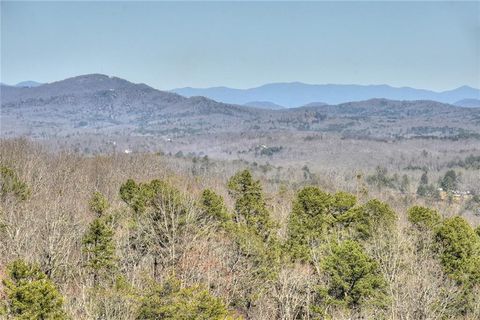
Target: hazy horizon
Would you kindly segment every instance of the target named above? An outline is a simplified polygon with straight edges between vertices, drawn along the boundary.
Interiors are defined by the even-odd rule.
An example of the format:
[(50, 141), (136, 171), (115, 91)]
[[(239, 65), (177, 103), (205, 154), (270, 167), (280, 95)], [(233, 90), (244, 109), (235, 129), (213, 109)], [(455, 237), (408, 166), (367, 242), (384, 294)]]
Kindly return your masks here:
[[(467, 87), (475, 89), (480, 91), (480, 87), (476, 87), (468, 85), (462, 85), (450, 88), (443, 90), (435, 90), (426, 88), (407, 86), (397, 86), (391, 85), (387, 83), (378, 83), (374, 84), (370, 83), (365, 84), (359, 83), (331, 83), (327, 82), (323, 83), (310, 83), (299, 81), (291, 80), (293, 81), (275, 82), (264, 83), (256, 86), (240, 88), (241, 87), (232, 87), (220, 85), (208, 87), (194, 87), (190, 86), (170, 88), (158, 88), (148, 83), (140, 82), (134, 82), (137, 83), (143, 83), (152, 87), (159, 90), (170, 91), (181, 89), (189, 88), (196, 89), (206, 89), (223, 88), (244, 90), (253, 89), (261, 87), (268, 85), (283, 84), (299, 84), (311, 86), (326, 86), (330, 85), (335, 86), (386, 86), (399, 89), (407, 88), (437, 92), (441, 92), (453, 90), (463, 87)], [(1, 84), (11, 86), (15, 86), (22, 83), (29, 82), (33, 82), (41, 84), (48, 84), (80, 76), (84, 76), (96, 74), (103, 75), (111, 77), (115, 77), (130, 81), (129, 79), (123, 78), (113, 74), (92, 73), (90, 74), (82, 74), (69, 76), (65, 78), (44, 82), (37, 81), (36, 79), (28, 79), (22, 80), (16, 83), (9, 83), (1, 82)]]
[(186, 87), (202, 88), (222, 86), (241, 89), (282, 82), (300, 82), (310, 84), (349, 84), (370, 85), (385, 84), (395, 87), (409, 87), (437, 91), (451, 90), (464, 85), (480, 88), (480, 23), (478, 2), (404, 2), (318, 2), (298, 3), (282, 2), (242, 3), (154, 2), (142, 3), (120, 2), (83, 3), (61, 2), (3, 2), (1, 4), (1, 83), (12, 84), (29, 80), (45, 83), (56, 81), (82, 74), (99, 73), (111, 75), (164, 90)]

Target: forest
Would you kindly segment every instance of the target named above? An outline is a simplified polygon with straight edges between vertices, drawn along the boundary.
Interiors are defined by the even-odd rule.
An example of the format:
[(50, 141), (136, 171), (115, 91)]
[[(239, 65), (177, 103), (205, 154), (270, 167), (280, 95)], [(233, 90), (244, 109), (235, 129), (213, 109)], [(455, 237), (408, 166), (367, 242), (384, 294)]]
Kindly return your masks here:
[[(214, 169), (201, 165), (201, 161), (154, 153), (86, 155), (63, 151), (53, 152), (38, 144), (22, 139), (0, 139), (0, 317), (9, 319), (276, 319), (480, 319), (480, 225), (471, 215), (461, 215), (436, 208), (437, 197), (424, 201), (421, 193), (433, 189), (422, 175), (423, 187), (414, 197), (394, 193), (395, 201), (381, 196), (380, 186), (402, 185), (401, 177), (391, 178), (380, 168), (366, 179), (368, 184), (343, 190), (322, 185), (321, 180), (309, 179), (300, 184), (294, 181), (277, 183), (262, 171), (240, 163), (233, 165), (217, 163)], [(456, 174), (450, 169), (439, 182), (447, 193), (455, 189)], [(299, 175), (312, 175), (308, 168), (298, 167)], [(466, 166), (477, 161), (473, 156), (461, 163)]]

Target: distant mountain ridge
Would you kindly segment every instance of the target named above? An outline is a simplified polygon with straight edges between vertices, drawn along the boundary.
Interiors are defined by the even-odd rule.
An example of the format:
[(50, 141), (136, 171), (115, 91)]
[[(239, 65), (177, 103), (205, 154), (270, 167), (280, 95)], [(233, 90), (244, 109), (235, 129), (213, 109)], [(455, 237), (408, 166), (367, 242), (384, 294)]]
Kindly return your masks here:
[(377, 98), (381, 98), (393, 100), (429, 100), (452, 104), (460, 100), (467, 99), (480, 99), (480, 90), (468, 86), (464, 86), (451, 90), (441, 92), (437, 92), (429, 90), (406, 87), (399, 88), (386, 85), (345, 85), (327, 84), (321, 85), (294, 82), (290, 83), (274, 83), (248, 89), (237, 89), (225, 87), (199, 88), (194, 88), (188, 87), (175, 89), (171, 91), (187, 97), (194, 96), (204, 96), (220, 102), (236, 104), (245, 104), (251, 101), (268, 101), (275, 104), (292, 108), (306, 105), (316, 101), (321, 101), (328, 104), (337, 104), (355, 101), (362, 101)]
[(249, 102), (242, 105), (248, 106), (260, 108), (265, 109), (277, 110), (284, 109), (285, 107), (274, 103), (269, 101), (253, 101)]
[(455, 102), (454, 105), (462, 107), (471, 108), (480, 108), (480, 99), (462, 99), (462, 100)]
[(75, 77), (34, 87), (1, 86), (0, 94), (1, 108), (0, 137), (25, 136), (44, 139), (70, 137), (90, 134), (108, 136), (147, 136), (169, 139), (188, 137), (195, 139), (203, 135), (234, 135), (282, 132), (288, 136), (291, 132), (309, 132), (338, 134), (350, 138), (369, 138), (382, 139), (420, 137), (480, 138), (480, 108), (463, 108), (430, 100), (404, 101), (381, 99), (371, 99), (334, 105), (317, 102), (298, 108), (285, 108), (276, 110), (218, 102), (202, 96), (185, 97), (173, 92), (161, 91), (141, 83), (133, 83), (123, 79), (99, 74), (89, 74)]

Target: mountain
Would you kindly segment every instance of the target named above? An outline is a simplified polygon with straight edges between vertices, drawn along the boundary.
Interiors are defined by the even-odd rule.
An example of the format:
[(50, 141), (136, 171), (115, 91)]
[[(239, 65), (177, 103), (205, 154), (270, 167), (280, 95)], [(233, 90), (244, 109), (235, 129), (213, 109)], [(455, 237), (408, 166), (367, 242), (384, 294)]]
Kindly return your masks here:
[(242, 105), (253, 107), (264, 109), (278, 110), (283, 109), (286, 107), (270, 102), (271, 101), (253, 101), (249, 102)]
[(398, 88), (385, 85), (342, 85), (328, 84), (322, 85), (308, 84), (297, 82), (291, 83), (274, 83), (248, 89), (235, 89), (224, 87), (217, 87), (201, 89), (199, 88), (182, 88), (171, 90), (186, 97), (193, 96), (204, 96), (225, 103), (244, 104), (250, 101), (269, 101), (276, 104), (289, 107), (293, 107), (302, 106), (315, 101), (322, 101), (328, 104), (336, 104), (354, 101), (366, 100), (376, 98), (382, 98), (394, 100), (431, 100), (446, 103), (452, 103), (464, 99), (480, 99), (480, 90), (466, 86), (452, 90), (440, 92), (406, 87)]
[[(120, 78), (97, 74), (89, 74), (75, 77), (35, 87), (22, 87), (2, 86), (0, 93), (2, 120), (2, 135), (30, 135), (41, 137), (56, 135), (65, 136), (73, 133), (90, 132), (124, 134), (153, 134), (172, 133), (179, 135), (209, 130), (216, 132), (231, 130), (234, 123), (235, 130), (247, 129), (255, 123), (271, 120), (266, 110), (217, 102), (204, 97), (194, 97), (186, 98), (175, 93), (157, 90), (144, 84), (136, 84)], [(272, 114), (273, 118), (280, 116)]]
[(40, 83), (35, 81), (24, 81), (19, 83), (18, 83), (14, 86), (17, 87), (36, 87), (41, 85), (44, 83)]
[(328, 105), (326, 103), (322, 102), (311, 102), (307, 104), (302, 107), (316, 107)]
[(289, 137), (296, 132), (330, 133), (352, 138), (376, 138), (445, 137), (480, 138), (480, 108), (462, 108), (429, 100), (411, 101), (399, 101), (384, 99), (375, 99), (332, 105), (317, 103), (298, 108), (273, 110), (218, 102), (202, 96), (185, 97), (173, 92), (161, 91), (144, 84), (133, 83), (123, 79), (99, 74), (91, 74), (71, 78), (35, 87), (22, 87), (2, 86), (0, 91), (1, 109), (0, 137), (26, 136), (44, 139), (60, 139), (90, 135), (101, 137), (120, 136), (127, 140), (133, 137), (141, 137), (186, 139), (187, 143), (212, 142), (212, 137), (223, 141), (249, 134), (256, 137), (268, 134)]
[(464, 100), (460, 100), (454, 103), (454, 105), (462, 107), (473, 108), (480, 108), (480, 99), (462, 99)]

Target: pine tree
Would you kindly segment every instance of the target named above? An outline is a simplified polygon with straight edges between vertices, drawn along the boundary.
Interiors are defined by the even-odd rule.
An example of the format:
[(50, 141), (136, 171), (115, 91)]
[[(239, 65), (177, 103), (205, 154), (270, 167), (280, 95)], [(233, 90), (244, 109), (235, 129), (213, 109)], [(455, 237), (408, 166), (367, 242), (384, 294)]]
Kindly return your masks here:
[(436, 250), (445, 271), (457, 284), (461, 293), (458, 299), (453, 306), (462, 317), (473, 309), (478, 300), (478, 288), (480, 285), (480, 239), (472, 228), (465, 219), (457, 216), (449, 219), (445, 219), (437, 229), (435, 234)]
[(155, 285), (152, 289), (142, 300), (137, 320), (152, 320), (156, 319), (173, 320), (224, 320), (233, 319), (229, 314), (228, 310), (221, 300), (213, 296), (206, 290), (198, 286), (182, 288), (180, 282), (175, 279), (170, 279), (162, 285)]
[(106, 218), (96, 218), (90, 225), (83, 238), (83, 252), (86, 257), (86, 263), (85, 265), (93, 276), (93, 282), (94, 286), (98, 285), (100, 277), (106, 274), (114, 269), (116, 260), (115, 256), (114, 231), (107, 223)]
[(335, 305), (346, 306), (352, 309), (357, 309), (372, 305), (381, 306), (385, 305), (387, 298), (385, 293), (386, 283), (380, 273), (377, 263), (367, 255), (361, 245), (354, 241), (348, 240), (338, 244), (334, 243), (331, 247), (331, 253), (322, 260), (321, 266), (327, 278), (327, 285), (319, 292), (325, 305), (333, 304)]
[(235, 220), (239, 222), (243, 221), (266, 240), (273, 236), (276, 225), (271, 219), (267, 209), (260, 183), (258, 180), (254, 180), (249, 170), (244, 170), (234, 175), (228, 182), (228, 186), (229, 192), (235, 200)]
[(7, 315), (13, 319), (26, 320), (59, 320), (68, 319), (62, 308), (63, 306), (63, 299), (52, 281), (41, 271), (37, 265), (29, 264), (22, 260), (15, 260), (7, 266), (7, 277), (2, 281), (5, 289), (5, 300)]
[(292, 258), (306, 261), (310, 261), (310, 247), (326, 236), (328, 226), (334, 222), (334, 218), (331, 213), (330, 208), (334, 200), (331, 195), (322, 191), (316, 187), (304, 187), (297, 195), (294, 201), (292, 211), (288, 223), (288, 235), (287, 246)]
[(200, 206), (205, 215), (206, 216), (215, 220), (219, 222), (224, 223), (230, 220), (230, 216), (225, 206), (223, 198), (210, 189), (205, 189), (202, 193), (200, 201)]
[(471, 279), (474, 278), (475, 282), (480, 281), (480, 266), (479, 262), (480, 256), (480, 241), (474, 230), (465, 219), (457, 216), (449, 219), (445, 219), (436, 231), (435, 235), (436, 247), (437, 251), (440, 255), (440, 259), (447, 274), (462, 282), (467, 278)]
[(446, 191), (452, 191), (458, 188), (458, 184), (459, 180), (458, 176), (454, 170), (450, 170), (445, 173), (444, 177), (440, 180), (440, 186)]
[(386, 204), (376, 199), (372, 199), (363, 205), (353, 208), (342, 217), (342, 220), (347, 224), (351, 226), (355, 232), (358, 239), (366, 240), (372, 237), (377, 230), (387, 231), (392, 231), (395, 225), (397, 218), (396, 213)]
[(98, 192), (94, 192), (89, 202), (89, 207), (91, 211), (95, 213), (99, 216), (102, 216), (110, 206), (108, 201), (106, 198), (102, 193)]
[(441, 217), (439, 213), (435, 210), (429, 208), (418, 206), (414, 206), (409, 209), (407, 213), (409, 222), (421, 231), (433, 230), (441, 221)]

